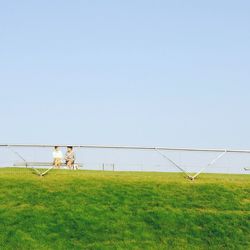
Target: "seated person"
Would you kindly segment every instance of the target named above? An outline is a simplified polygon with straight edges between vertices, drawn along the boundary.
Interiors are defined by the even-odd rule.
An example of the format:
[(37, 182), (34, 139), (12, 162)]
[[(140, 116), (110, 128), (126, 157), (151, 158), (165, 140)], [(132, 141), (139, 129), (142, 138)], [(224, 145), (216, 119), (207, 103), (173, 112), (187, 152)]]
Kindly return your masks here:
[(68, 146), (67, 149), (67, 151), (65, 155), (65, 160), (67, 167), (69, 167), (71, 170), (74, 166), (75, 160), (75, 155), (73, 149), (73, 147), (72, 146)]
[(59, 168), (61, 167), (63, 156), (62, 151), (58, 148), (60, 147), (56, 146), (54, 147), (53, 156), (53, 163), (54, 167)]

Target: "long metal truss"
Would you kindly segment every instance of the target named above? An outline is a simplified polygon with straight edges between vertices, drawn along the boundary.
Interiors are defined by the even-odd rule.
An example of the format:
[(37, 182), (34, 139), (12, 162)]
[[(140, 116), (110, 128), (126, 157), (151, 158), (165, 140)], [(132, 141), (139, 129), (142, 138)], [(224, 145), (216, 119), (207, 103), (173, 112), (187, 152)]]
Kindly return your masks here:
[[(189, 179), (193, 180), (196, 178), (208, 168), (215, 164), (219, 160), (227, 153), (241, 153), (250, 154), (250, 150), (232, 149), (212, 149), (190, 148), (180, 148), (160, 147), (156, 147), (134, 146), (125, 146), (103, 145), (70, 145), (75, 148), (96, 149), (110, 149), (123, 150), (127, 149), (132, 150), (146, 150), (155, 151), (179, 170), (185, 174)], [(178, 164), (167, 155), (167, 151), (172, 151), (195, 152), (213, 152), (219, 154), (210, 162), (206, 166), (201, 168), (197, 173), (193, 174), (188, 173), (185, 169)], [(25, 159), (18, 152), (13, 150), (12, 148), (24, 147), (35, 148), (52, 148), (56, 145), (48, 144), (0, 144), (0, 147), (5, 147), (9, 148), (13, 152), (21, 159), (25, 162)], [(66, 147), (69, 145), (60, 144), (56, 146), (62, 147)], [(50, 168), (40, 175), (48, 173), (52, 168)]]

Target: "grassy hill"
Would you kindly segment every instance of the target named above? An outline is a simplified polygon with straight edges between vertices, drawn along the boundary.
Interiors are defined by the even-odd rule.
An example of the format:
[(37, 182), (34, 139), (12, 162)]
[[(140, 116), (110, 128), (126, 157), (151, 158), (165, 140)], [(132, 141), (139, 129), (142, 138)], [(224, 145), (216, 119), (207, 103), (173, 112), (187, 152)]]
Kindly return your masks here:
[(31, 173), (30, 169), (0, 169), (0, 249), (114, 249), (245, 249), (250, 249), (250, 175), (203, 175), (194, 182), (184, 179), (182, 174), (159, 173), (76, 171), (53, 170), (45, 177), (39, 177)]

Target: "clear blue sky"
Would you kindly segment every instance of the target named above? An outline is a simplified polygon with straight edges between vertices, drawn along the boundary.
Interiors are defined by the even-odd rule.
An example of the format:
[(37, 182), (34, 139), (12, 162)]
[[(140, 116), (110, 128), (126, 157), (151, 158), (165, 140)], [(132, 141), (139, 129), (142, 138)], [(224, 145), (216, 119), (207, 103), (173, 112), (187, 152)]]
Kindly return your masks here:
[(250, 2), (241, 0), (180, 1), (135, 0), (131, 1), (100, 1), (88, 0), (76, 1), (0, 1), (0, 86), (1, 142), (20, 143), (67, 143), (157, 145), (166, 146), (250, 148)]

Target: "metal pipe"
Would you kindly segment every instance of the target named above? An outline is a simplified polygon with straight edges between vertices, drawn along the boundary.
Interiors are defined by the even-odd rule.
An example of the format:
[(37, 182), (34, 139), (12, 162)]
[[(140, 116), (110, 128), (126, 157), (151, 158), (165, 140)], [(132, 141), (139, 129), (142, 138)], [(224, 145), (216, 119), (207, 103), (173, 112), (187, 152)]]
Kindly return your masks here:
[[(202, 152), (225, 152), (225, 151), (229, 153), (250, 153), (250, 150), (222, 149), (215, 149), (189, 148), (178, 148), (160, 147), (156, 147), (136, 146), (123, 146), (103, 145), (76, 145), (68, 144), (71, 146), (75, 148), (79, 148), (98, 149), (121, 149), (142, 150), (155, 150), (176, 151), (181, 151)], [(55, 146), (56, 145), (60, 147), (66, 147), (69, 145), (61, 144), (53, 144), (55, 145), (49, 144), (0, 144), (0, 147), (35, 147), (50, 148)]]

